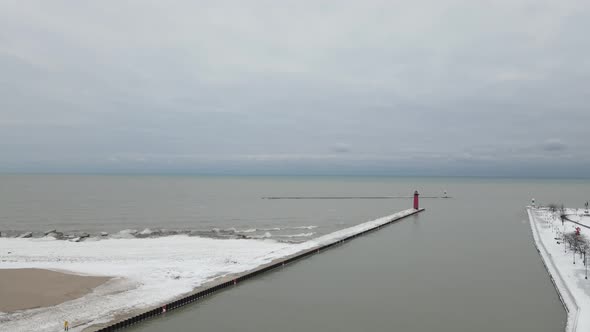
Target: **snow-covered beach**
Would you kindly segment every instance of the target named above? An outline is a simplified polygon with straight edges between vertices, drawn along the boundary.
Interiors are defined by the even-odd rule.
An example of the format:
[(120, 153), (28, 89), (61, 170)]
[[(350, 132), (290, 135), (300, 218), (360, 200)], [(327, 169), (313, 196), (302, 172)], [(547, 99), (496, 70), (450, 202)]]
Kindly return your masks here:
[(197, 287), (218, 277), (245, 272), (272, 261), (304, 250), (327, 244), (414, 213), (413, 208), (316, 238), (300, 244), (281, 243), (273, 240), (219, 239), (192, 237), (185, 235), (140, 239), (106, 239), (98, 241), (82, 242), (61, 241), (49, 238), (0, 238), (0, 260), (3, 268), (39, 268), (51, 270), (61, 270), (84, 275), (114, 277), (110, 281), (98, 287), (91, 293), (77, 299), (49, 307), (0, 314), (0, 328), (13, 331), (53, 331), (61, 327), (64, 320), (69, 320), (74, 331), (79, 331), (91, 325), (111, 320), (116, 316), (157, 305), (180, 295), (190, 292)]
[[(575, 234), (577, 227), (580, 234), (579, 239), (590, 239), (590, 216), (585, 216), (585, 211), (577, 209), (567, 209), (563, 211), (552, 211), (548, 208), (542, 208), (528, 207), (527, 209), (535, 243), (540, 254), (564, 305), (568, 313), (568, 318), (566, 328), (566, 332), (590, 331), (590, 279), (586, 279), (587, 273), (587, 267), (584, 263), (584, 256), (570, 248), (569, 244), (563, 241), (563, 234)], [(575, 222), (564, 219), (563, 224), (560, 217), (562, 213)], [(590, 263), (590, 258), (586, 264)]]

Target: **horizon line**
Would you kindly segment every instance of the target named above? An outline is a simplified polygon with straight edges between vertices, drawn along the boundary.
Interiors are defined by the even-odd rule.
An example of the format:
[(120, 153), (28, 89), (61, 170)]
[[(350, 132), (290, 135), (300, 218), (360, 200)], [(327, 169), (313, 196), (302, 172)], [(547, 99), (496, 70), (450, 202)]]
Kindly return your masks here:
[(193, 176), (230, 177), (368, 177), (383, 178), (387, 177), (408, 178), (478, 178), (501, 179), (556, 179), (579, 180), (588, 180), (590, 177), (578, 176), (559, 176), (549, 175), (545, 176), (533, 175), (530, 176), (516, 175), (451, 175), (439, 174), (435, 175), (431, 174), (379, 174), (357, 173), (336, 173), (332, 174), (320, 173), (259, 173), (253, 172), (249, 173), (223, 172), (168, 172), (164, 171), (160, 172), (101, 172), (77, 171), (70, 172), (60, 171), (32, 172), (6, 172), (0, 171), (0, 176), (21, 175), (25, 175), (40, 176), (44, 175), (49, 176), (65, 176), (69, 175), (84, 176), (177, 176)]

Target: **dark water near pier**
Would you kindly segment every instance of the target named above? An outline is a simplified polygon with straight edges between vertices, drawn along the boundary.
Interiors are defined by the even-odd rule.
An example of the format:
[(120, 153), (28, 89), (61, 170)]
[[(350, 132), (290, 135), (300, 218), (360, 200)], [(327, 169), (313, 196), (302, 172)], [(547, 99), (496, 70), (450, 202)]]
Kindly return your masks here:
[(590, 183), (586, 180), (547, 180), (448, 178), (274, 177), (34, 176), (2, 176), (0, 230), (41, 230), (56, 228), (64, 230), (113, 231), (129, 228), (284, 228), (315, 225), (313, 237), (407, 208), (412, 204), (406, 199), (352, 200), (262, 200), (263, 196), (394, 196), (411, 194), (416, 188), (425, 196), (438, 196), (446, 189), (453, 199), (424, 199), (421, 203), (427, 210), (419, 215), (400, 222), (336, 248), (242, 284), (196, 304), (139, 325), (133, 331), (181, 331), (196, 330), (219, 331), (392, 331), (563, 331), (566, 317), (564, 310), (534, 247), (524, 208), (533, 196), (541, 203), (557, 202), (571, 207), (580, 206), (590, 197)]

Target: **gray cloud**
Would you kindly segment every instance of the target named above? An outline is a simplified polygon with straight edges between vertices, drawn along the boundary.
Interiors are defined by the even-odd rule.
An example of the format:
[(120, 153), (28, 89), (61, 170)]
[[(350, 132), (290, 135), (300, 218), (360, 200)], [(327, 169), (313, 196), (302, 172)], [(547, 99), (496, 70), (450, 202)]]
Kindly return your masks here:
[(590, 29), (590, 5), (585, 1), (504, 0), (485, 3), (469, 1), (341, 1), (280, 3), (265, 1), (192, 1), (147, 2), (141, 1), (85, 3), (5, 0), (0, 5), (0, 171), (101, 171), (204, 171), (248, 169), (253, 172), (272, 169), (318, 171), (331, 168), (345, 172), (480, 174), (517, 172), (526, 160), (530, 168), (559, 174), (563, 163), (555, 163), (556, 153), (578, 171), (590, 162), (589, 120), (590, 42), (581, 32)]
[(565, 143), (558, 139), (548, 139), (543, 143), (542, 148), (545, 151), (553, 152), (554, 151), (563, 151), (567, 149), (567, 145)]
[(335, 145), (330, 148), (331, 151), (337, 153), (347, 153), (351, 152), (351, 148), (350, 145), (342, 143), (340, 143)]

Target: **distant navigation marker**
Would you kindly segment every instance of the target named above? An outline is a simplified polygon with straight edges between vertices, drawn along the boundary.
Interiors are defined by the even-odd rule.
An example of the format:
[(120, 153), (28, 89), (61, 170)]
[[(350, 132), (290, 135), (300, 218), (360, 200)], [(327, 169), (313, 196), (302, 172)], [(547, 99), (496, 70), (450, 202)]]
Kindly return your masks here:
[(414, 194), (413, 208), (416, 210), (420, 209), (419, 208), (419, 194), (417, 190), (416, 190)]

